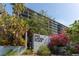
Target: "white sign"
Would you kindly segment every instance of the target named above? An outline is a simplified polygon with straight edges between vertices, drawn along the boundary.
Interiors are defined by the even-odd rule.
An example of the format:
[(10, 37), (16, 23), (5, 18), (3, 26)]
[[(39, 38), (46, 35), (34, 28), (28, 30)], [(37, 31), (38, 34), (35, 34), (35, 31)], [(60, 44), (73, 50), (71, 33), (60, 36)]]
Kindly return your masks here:
[(34, 48), (34, 52), (37, 52), (40, 46), (44, 45), (48, 45), (48, 44), (50, 41), (49, 37), (45, 35), (34, 34), (33, 39)]

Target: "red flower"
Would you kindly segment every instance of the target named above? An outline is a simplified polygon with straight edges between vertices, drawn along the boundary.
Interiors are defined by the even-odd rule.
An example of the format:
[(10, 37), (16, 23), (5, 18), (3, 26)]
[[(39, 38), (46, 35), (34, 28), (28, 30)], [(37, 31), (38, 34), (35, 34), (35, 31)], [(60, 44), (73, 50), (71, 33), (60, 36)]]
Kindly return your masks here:
[(63, 46), (67, 44), (69, 41), (69, 40), (68, 36), (62, 33), (63, 34), (55, 34), (48, 36), (51, 38), (51, 42), (49, 42), (53, 45), (51, 46), (62, 45), (60, 46), (64, 45)]

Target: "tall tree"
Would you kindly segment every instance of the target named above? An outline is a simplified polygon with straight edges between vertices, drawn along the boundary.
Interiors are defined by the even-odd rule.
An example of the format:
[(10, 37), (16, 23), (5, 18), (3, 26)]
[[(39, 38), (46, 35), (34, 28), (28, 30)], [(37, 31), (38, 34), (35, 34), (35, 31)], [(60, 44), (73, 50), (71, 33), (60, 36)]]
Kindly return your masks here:
[(18, 46), (23, 45), (25, 45), (25, 41), (23, 37), (24, 33), (27, 31), (27, 27), (28, 25), (25, 20), (19, 18), (15, 16), (11, 16), (9, 15), (5, 12), (3, 13), (2, 14), (0, 18), (0, 38), (2, 42), (1, 41), (0, 45), (20, 45)]
[(71, 24), (68, 30), (69, 35), (70, 33), (71, 41), (74, 43), (78, 43), (79, 41), (79, 20), (77, 20), (72, 24)]
[(13, 13), (17, 15), (18, 16), (22, 13), (24, 13), (26, 9), (26, 8), (23, 3), (14, 3), (10, 4), (13, 5)]
[[(32, 32), (40, 34), (46, 35), (50, 34), (52, 30), (49, 28), (49, 19), (45, 16), (47, 15), (44, 10), (41, 10), (41, 11), (39, 16), (36, 12), (36, 14), (32, 12), (30, 13), (32, 14), (29, 14), (31, 18), (26, 18), (28, 17), (24, 18), (22, 19), (24, 19), (28, 22), (29, 26), (29, 28), (32, 28)], [(17, 4), (19, 3), (15, 4), (11, 4), (13, 5), (13, 9), (15, 14), (20, 17), (21, 15), (19, 15), (25, 13), (26, 10), (27, 12), (26, 7), (22, 4)], [(21, 17), (21, 18), (22, 18), (23, 17)], [(27, 19), (28, 19), (28, 20), (27, 21)]]
[(47, 35), (51, 33), (51, 29), (49, 27), (49, 19), (42, 13), (39, 15), (36, 13), (37, 14), (33, 13), (32, 12), (31, 19), (28, 20), (29, 25), (30, 29), (31, 27), (33, 32), (38, 34)]

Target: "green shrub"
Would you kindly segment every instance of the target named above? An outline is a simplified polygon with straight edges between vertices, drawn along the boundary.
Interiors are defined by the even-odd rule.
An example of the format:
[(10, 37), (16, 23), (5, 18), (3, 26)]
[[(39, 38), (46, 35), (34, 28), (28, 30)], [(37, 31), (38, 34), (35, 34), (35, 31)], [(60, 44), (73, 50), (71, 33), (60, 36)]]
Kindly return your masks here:
[(32, 55), (32, 51), (30, 49), (26, 49), (26, 51), (22, 54), (25, 55)]
[(74, 47), (70, 46), (66, 48), (66, 51), (67, 55), (71, 55), (74, 54), (75, 50)]
[(44, 56), (50, 55), (51, 53), (48, 47), (46, 46), (41, 46), (37, 52), (37, 55)]

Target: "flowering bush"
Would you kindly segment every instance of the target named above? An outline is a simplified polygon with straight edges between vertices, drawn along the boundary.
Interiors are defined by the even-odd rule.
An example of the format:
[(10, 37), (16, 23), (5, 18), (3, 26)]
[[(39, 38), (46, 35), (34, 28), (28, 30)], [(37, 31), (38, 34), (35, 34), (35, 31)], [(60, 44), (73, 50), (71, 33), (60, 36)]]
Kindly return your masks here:
[(68, 44), (69, 42), (69, 37), (65, 34), (61, 33), (63, 34), (56, 34), (50, 35), (51, 41), (49, 44), (51, 46), (64, 46)]
[(54, 34), (49, 36), (51, 41), (50, 42), (48, 46), (49, 47), (52, 54), (61, 55), (67, 54), (66, 53), (66, 49), (63, 47), (66, 47), (69, 42), (69, 38), (66, 34), (62, 33), (60, 34)]

